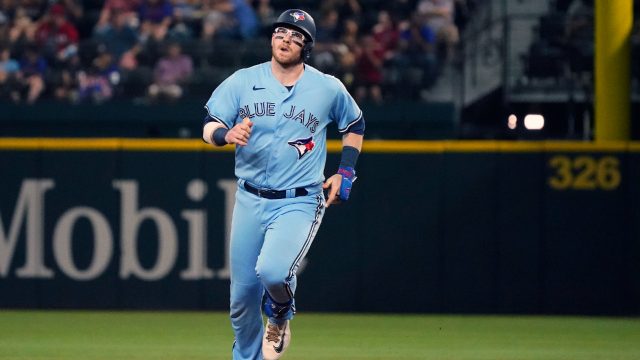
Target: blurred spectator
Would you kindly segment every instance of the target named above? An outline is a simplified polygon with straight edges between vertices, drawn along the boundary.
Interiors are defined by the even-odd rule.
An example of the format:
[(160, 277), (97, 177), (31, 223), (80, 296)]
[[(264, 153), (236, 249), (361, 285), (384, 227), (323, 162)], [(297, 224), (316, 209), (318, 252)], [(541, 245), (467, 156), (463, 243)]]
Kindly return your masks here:
[(392, 20), (390, 15), (387, 11), (383, 10), (378, 13), (378, 22), (373, 26), (372, 33), (375, 40), (383, 54), (384, 62), (394, 58), (399, 38), (399, 32)]
[(0, 99), (8, 98), (10, 95), (12, 90), (15, 88), (17, 79), (16, 78), (20, 68), (18, 61), (12, 58), (11, 55), (10, 48), (7, 46), (2, 46), (0, 49)]
[[(362, 21), (359, 19), (363, 18), (363, 8), (360, 4), (360, 0), (338, 0), (336, 3), (340, 18), (343, 20), (348, 18), (358, 20), (359, 26), (363, 27)], [(366, 29), (369, 30), (368, 26)]]
[(18, 61), (12, 58), (11, 55), (10, 48), (4, 44), (0, 49), (0, 71), (3, 75), (1, 76), (5, 77), (11, 74), (15, 74), (19, 69), (19, 65)]
[(201, 37), (205, 40), (212, 40), (218, 32), (227, 33), (232, 30), (235, 25), (235, 22), (233, 18), (234, 8), (233, 2), (230, 0), (203, 0), (203, 10), (205, 14), (203, 18)]
[(53, 60), (57, 64), (63, 64), (69, 61), (73, 56), (77, 55), (78, 47), (79, 35), (77, 30), (73, 24), (67, 20), (65, 6), (55, 3), (50, 9), (47, 17), (40, 25), (36, 31), (36, 42), (41, 48), (47, 58)]
[(14, 18), (16, 9), (16, 0), (0, 0), (0, 14), (3, 14), (7, 20)]
[(376, 103), (382, 103), (382, 92), (381, 87), (383, 76), (384, 52), (376, 42), (373, 36), (369, 35), (364, 35), (361, 40), (362, 45), (357, 53), (356, 62), (356, 88), (355, 99), (359, 102), (369, 98)]
[(17, 74), (17, 87), (12, 90), (11, 97), (14, 102), (22, 102), (25, 97), (28, 104), (32, 104), (36, 102), (45, 89), (45, 83), (44, 81), (48, 67), (46, 60), (38, 51), (38, 46), (31, 44), (26, 47), (25, 52), (20, 62), (20, 70)]
[(92, 65), (87, 71), (80, 71), (78, 74), (78, 101), (90, 101), (97, 104), (102, 103), (112, 98), (114, 94), (114, 87), (118, 84), (120, 79), (119, 70), (113, 57), (106, 49), (105, 47), (101, 47), (95, 59), (93, 60)]
[[(400, 77), (395, 80), (406, 88), (417, 87), (430, 87), (435, 82), (437, 70), (437, 57), (435, 48), (436, 44), (436, 36), (431, 28), (423, 24), (419, 16), (415, 14), (410, 21), (403, 21), (399, 27), (400, 31), (398, 46), (398, 51), (393, 61), (397, 70), (401, 71), (405, 74), (405, 78)], [(420, 76), (413, 76), (417, 72)]]
[(173, 9), (173, 25), (170, 31), (170, 37), (173, 39), (186, 40), (194, 37), (194, 32), (199, 31), (199, 24), (202, 18), (201, 1), (195, 0), (172, 0), (171, 2)]
[(339, 20), (343, 21), (348, 18), (355, 19), (359, 19), (362, 12), (362, 8), (358, 0), (324, 0), (320, 6), (321, 13), (324, 13), (331, 10), (335, 10), (338, 12)]
[(131, 27), (136, 28), (139, 26), (138, 9), (142, 0), (106, 0), (102, 8), (96, 27), (100, 28), (109, 25), (115, 11), (123, 13), (126, 19), (126, 23)]
[(0, 10), (0, 42), (1, 44), (10, 43), (9, 32), (10, 28), (9, 23), (10, 22), (9, 18), (5, 13)]
[(17, 8), (22, 10), (27, 17), (29, 17), (32, 22), (36, 22), (45, 15), (46, 11), (49, 6), (49, 0), (18, 0)]
[(248, 0), (233, 0), (234, 11), (235, 27), (241, 39), (248, 39), (253, 37), (257, 34), (259, 26), (259, 20), (255, 11)]
[(33, 42), (35, 38), (35, 33), (38, 26), (38, 23), (31, 19), (28, 15), (26, 9), (18, 6), (15, 10), (13, 24), (9, 31), (9, 39), (12, 44), (24, 44)]
[(59, 0), (58, 3), (62, 5), (66, 11), (67, 19), (72, 22), (76, 26), (81, 22), (83, 17), (84, 13), (83, 5), (81, 0)]
[(171, 3), (166, 0), (144, 0), (139, 9), (139, 18), (141, 23), (140, 28), (140, 37), (143, 42), (150, 38), (157, 42), (160, 42), (164, 40), (172, 23), (173, 9)]
[(342, 32), (339, 41), (334, 48), (334, 52), (338, 59), (338, 65), (334, 73), (343, 83), (350, 93), (354, 93), (356, 82), (356, 67), (357, 53), (359, 50), (359, 27), (358, 22), (354, 19), (346, 19), (343, 21)]
[(321, 15), (320, 21), (318, 22), (316, 30), (316, 42), (322, 42), (331, 43), (338, 39), (340, 33), (339, 22), (339, 15), (337, 9), (329, 9), (324, 12)]
[(121, 55), (119, 62), (119, 66), (121, 69), (131, 71), (137, 69), (139, 64), (138, 59), (138, 55), (144, 50), (140, 44), (136, 44), (130, 49)]
[(115, 57), (116, 61), (119, 61), (124, 53), (130, 50), (137, 44), (138, 38), (136, 30), (130, 27), (127, 22), (129, 15), (121, 9), (114, 9), (111, 14), (110, 23), (100, 27), (96, 27), (94, 33), (94, 38), (101, 43), (106, 45), (107, 50)]
[(356, 54), (348, 49), (346, 46), (342, 45), (343, 46), (339, 46), (338, 59), (338, 65), (337, 69), (334, 73), (336, 77), (340, 79), (350, 93), (354, 93), (354, 89), (356, 81), (355, 79), (356, 67)]
[(54, 98), (61, 101), (76, 102), (78, 99), (78, 78), (79, 74), (82, 70), (82, 64), (79, 56), (73, 56), (68, 62), (65, 67), (56, 72), (55, 73), (51, 82), (53, 89), (53, 94)]
[(392, 0), (388, 1), (384, 7), (385, 10), (388, 11), (393, 21), (397, 23), (400, 21), (409, 19), (413, 13), (416, 8), (416, 4), (417, 0)]
[(182, 54), (180, 43), (173, 42), (168, 45), (167, 54), (159, 60), (154, 70), (154, 82), (149, 87), (148, 92), (151, 102), (160, 97), (166, 98), (172, 101), (180, 99), (183, 94), (183, 86), (189, 79), (193, 72), (193, 68), (192, 59), (187, 55)]
[(423, 17), (425, 24), (431, 28), (436, 35), (437, 42), (439, 51), (440, 46), (444, 46), (445, 53), (443, 57), (447, 61), (453, 60), (455, 55), (455, 48), (459, 41), (459, 33), (454, 21), (455, 11), (455, 0), (420, 0), (417, 9), (419, 14)]
[(277, 20), (277, 15), (272, 5), (271, 4), (270, 0), (254, 0), (252, 5), (255, 10), (260, 22), (261, 29), (263, 34), (270, 34), (272, 24)]
[(15, 16), (15, 0), (0, 0), (0, 43), (5, 44), (10, 42), (9, 32), (11, 25), (12, 20)]
[(316, 42), (314, 46), (314, 53), (313, 57), (314, 65), (323, 72), (334, 73), (337, 67), (336, 52), (337, 41), (339, 36), (339, 31), (338, 12), (334, 8), (323, 13), (316, 27)]
[(173, 9), (173, 16), (177, 19), (189, 21), (196, 19), (201, 17), (201, 5), (202, 5), (200, 0), (171, 0), (171, 4)]
[(350, 49), (353, 50), (358, 47), (358, 43), (360, 36), (360, 28), (358, 22), (352, 18), (348, 18), (343, 21), (343, 29), (342, 34), (340, 37), (340, 42), (346, 46)]

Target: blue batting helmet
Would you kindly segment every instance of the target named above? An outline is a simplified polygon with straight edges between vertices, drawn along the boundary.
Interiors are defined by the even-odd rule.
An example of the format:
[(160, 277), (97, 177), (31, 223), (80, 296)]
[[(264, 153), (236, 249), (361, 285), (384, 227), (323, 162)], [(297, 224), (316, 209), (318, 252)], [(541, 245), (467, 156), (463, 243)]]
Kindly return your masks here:
[(314, 19), (305, 11), (298, 9), (290, 9), (283, 12), (277, 19), (273, 25), (273, 29), (280, 26), (291, 28), (293, 28), (303, 33), (306, 37), (304, 46), (302, 52), (302, 57), (304, 61), (308, 60), (309, 58), (315, 42), (316, 30)]

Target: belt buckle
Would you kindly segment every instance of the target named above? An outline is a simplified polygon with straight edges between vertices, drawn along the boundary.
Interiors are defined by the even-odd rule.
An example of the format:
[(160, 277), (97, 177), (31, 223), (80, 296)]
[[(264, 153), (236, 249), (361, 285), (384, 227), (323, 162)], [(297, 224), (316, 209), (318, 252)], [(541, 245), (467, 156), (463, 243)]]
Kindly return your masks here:
[(258, 188), (257, 191), (258, 198), (259, 197), (263, 197), (262, 193), (264, 192), (262, 190)]

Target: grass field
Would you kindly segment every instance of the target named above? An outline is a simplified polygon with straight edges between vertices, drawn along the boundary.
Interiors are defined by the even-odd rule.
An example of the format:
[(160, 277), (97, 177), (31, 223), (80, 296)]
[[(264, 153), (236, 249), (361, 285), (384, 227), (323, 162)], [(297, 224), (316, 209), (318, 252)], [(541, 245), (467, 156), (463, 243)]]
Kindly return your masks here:
[[(628, 318), (469, 316), (312, 314), (306, 313), (298, 316), (292, 324), (293, 337), (292, 345), (282, 360), (361, 359), (516, 360), (520, 359), (543, 360), (562, 359), (571, 360), (640, 359), (640, 318)], [(226, 313), (191, 312), (0, 311), (0, 359), (112, 360), (163, 359), (206, 360), (229, 359), (232, 335)]]

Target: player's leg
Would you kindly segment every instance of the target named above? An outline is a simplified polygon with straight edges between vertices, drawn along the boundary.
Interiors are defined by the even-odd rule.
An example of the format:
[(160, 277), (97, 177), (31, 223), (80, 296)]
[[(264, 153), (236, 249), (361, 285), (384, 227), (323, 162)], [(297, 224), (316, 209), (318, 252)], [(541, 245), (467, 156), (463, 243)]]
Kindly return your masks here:
[(264, 292), (263, 287), (256, 274), (255, 269), (258, 256), (263, 240), (264, 230), (260, 221), (262, 209), (260, 203), (264, 201), (243, 190), (239, 189), (236, 193), (236, 201), (233, 214), (231, 233), (230, 256), (231, 284), (230, 315), (235, 337), (233, 360), (260, 359), (261, 346), (263, 334), (263, 327), (261, 311), (261, 300)]
[(269, 318), (263, 342), (263, 355), (265, 359), (277, 359), (288, 345), (290, 338), (289, 320), (293, 317), (295, 310), (294, 296), (296, 287), (296, 272), (300, 263), (310, 248), (321, 222), (325, 207), (323, 195), (321, 194), (300, 198), (279, 200), (286, 205), (272, 203), (276, 208), (267, 229), (263, 246), (259, 256), (256, 271), (266, 291), (265, 296), (264, 311)]
[[(278, 304), (285, 304), (292, 301), (295, 290), (295, 274), (300, 263), (309, 249), (314, 239), (323, 217), (325, 208), (323, 196), (319, 194), (297, 198), (280, 200), (288, 202), (285, 206), (274, 204), (277, 210), (272, 213), (258, 260), (256, 270), (257, 274), (268, 293), (267, 299)], [(285, 317), (289, 315), (280, 314)]]

